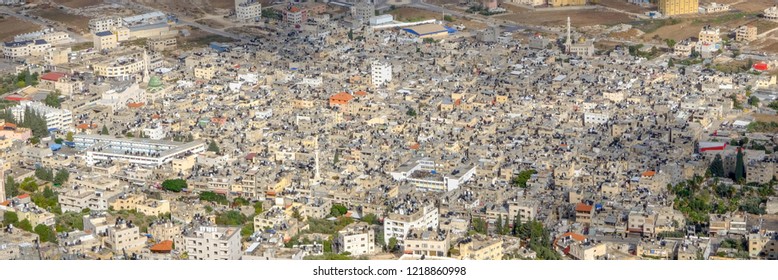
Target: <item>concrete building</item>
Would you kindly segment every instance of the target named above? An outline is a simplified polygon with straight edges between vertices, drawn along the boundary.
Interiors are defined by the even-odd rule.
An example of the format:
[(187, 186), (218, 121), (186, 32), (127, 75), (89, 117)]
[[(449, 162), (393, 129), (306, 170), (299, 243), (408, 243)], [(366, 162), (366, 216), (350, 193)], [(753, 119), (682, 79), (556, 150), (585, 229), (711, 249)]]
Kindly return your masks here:
[(337, 253), (349, 252), (353, 256), (357, 256), (373, 254), (375, 251), (375, 231), (369, 224), (362, 222), (356, 222), (358, 223), (353, 223), (338, 231), (338, 235), (336, 245), (337, 249)]
[(11, 111), (17, 121), (24, 121), (24, 111), (28, 108), (40, 115), (44, 118), (49, 129), (54, 128), (62, 131), (66, 131), (70, 130), (73, 122), (73, 119), (71, 111), (48, 106), (40, 102), (34, 101), (22, 101), (19, 105), (12, 107)]
[(658, 0), (658, 9), (664, 16), (669, 16), (698, 13), (699, 4), (699, 0)]
[(202, 226), (194, 230), (185, 231), (184, 236), (184, 246), (183, 250), (188, 254), (190, 260), (240, 260), (242, 255), (240, 239), (240, 228), (234, 227)]
[(748, 25), (743, 25), (745, 26), (740, 26), (737, 30), (736, 28), (735, 37), (736, 41), (746, 42), (750, 42), (756, 40), (757, 38), (758, 31), (756, 26)]
[(778, 6), (772, 6), (774, 7), (770, 7), (764, 10), (763, 14), (764, 18), (768, 19), (769, 20), (774, 20), (772, 21), (778, 20)]
[(363, 23), (367, 23), (371, 17), (375, 16), (375, 7), (373, 3), (369, 1), (362, 1), (351, 7), (351, 13), (353, 18)]
[(721, 49), (723, 44), (722, 40), (720, 36), (720, 28), (713, 28), (709, 26), (705, 26), (700, 32), (698, 36), (698, 41), (695, 47), (695, 50), (704, 56), (709, 56), (713, 53)]
[(104, 135), (88, 135), (80, 134), (74, 136), (75, 148), (86, 151), (86, 161), (87, 165), (91, 166), (101, 161), (106, 161), (110, 160), (137, 164), (143, 166), (157, 167), (168, 163), (178, 157), (183, 157), (194, 154), (198, 154), (205, 151), (205, 143), (201, 141), (195, 141), (186, 143), (138, 138), (120, 138)]
[(147, 239), (146, 237), (140, 234), (139, 227), (130, 221), (126, 221), (119, 217), (113, 226), (108, 226), (107, 229), (106, 245), (111, 248), (115, 252), (120, 253), (138, 251), (144, 247)]
[(494, 239), (483, 235), (478, 234), (470, 237), (467, 237), (459, 243), (460, 259), (467, 260), (502, 260), (504, 253), (502, 245), (503, 245), (503, 241), (498, 238)]
[(399, 166), (396, 171), (389, 172), (393, 179), (399, 181), (406, 181), (414, 185), (419, 189), (437, 191), (450, 191), (459, 188), (460, 185), (472, 179), (476, 173), (476, 165), (469, 163), (461, 164), (450, 171), (444, 169), (442, 165), (436, 163), (430, 158), (417, 158), (410, 161)]
[[(262, 6), (260, 2), (252, 0), (250, 1), (244, 2), (236, 5), (236, 16), (238, 20), (251, 20), (256, 21), (260, 20), (262, 13)], [(236, 2), (242, 0), (237, 0)]]
[(423, 256), (428, 257), (447, 257), (450, 246), (450, 241), (446, 232), (441, 230), (411, 229), (404, 240), (404, 247), (403, 251), (405, 255), (411, 255), (415, 257), (419, 257)]
[(122, 26), (122, 19), (119, 17), (101, 17), (97, 18), (89, 19), (88, 26), (90, 33), (95, 34), (100, 32), (109, 31), (115, 28)]
[(420, 229), (425, 229), (429, 228), (438, 229), (439, 211), (432, 203), (407, 202), (398, 204), (395, 208), (384, 220), (384, 240), (388, 241), (392, 236), (398, 240), (398, 244), (402, 245), (405, 238), (411, 230), (415, 228)]
[(3, 54), (5, 58), (10, 58), (40, 57), (44, 56), (51, 47), (51, 44), (50, 44), (44, 40), (30, 40), (26, 41), (7, 42), (3, 44)]
[(548, 4), (553, 7), (574, 6), (581, 6), (586, 5), (587, 1), (588, 0), (548, 0)]
[(387, 83), (392, 81), (392, 66), (390, 63), (382, 61), (375, 61), (371, 63), (371, 82), (374, 87), (378, 87), (382, 86)]

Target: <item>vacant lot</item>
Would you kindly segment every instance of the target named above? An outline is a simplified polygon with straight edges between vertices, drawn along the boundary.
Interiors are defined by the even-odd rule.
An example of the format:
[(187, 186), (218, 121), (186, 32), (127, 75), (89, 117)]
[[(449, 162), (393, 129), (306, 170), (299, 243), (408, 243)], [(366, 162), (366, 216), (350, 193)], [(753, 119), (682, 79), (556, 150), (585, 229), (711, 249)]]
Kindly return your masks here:
[(51, 7), (37, 10), (31, 13), (50, 20), (56, 21), (62, 23), (75, 30), (79, 32), (83, 33), (88, 31), (88, 24), (89, 18), (84, 16), (74, 15), (66, 13), (59, 9)]
[(756, 25), (760, 33), (776, 27), (778, 23), (771, 22), (760, 19), (754, 13), (730, 12), (731, 13), (718, 14), (693, 18), (686, 18), (642, 21), (635, 26), (647, 33), (642, 37), (645, 39), (657, 36), (663, 39), (669, 38), (678, 41), (691, 37), (697, 37), (701, 29), (707, 25), (722, 28), (722, 34), (726, 34), (730, 30), (738, 27), (742, 25), (751, 24)]
[[(739, 4), (732, 6), (733, 9), (749, 12), (762, 12), (763, 10), (776, 4), (775, 0), (746, 0)], [(736, 1), (739, 2), (741, 1)]]
[(62, 5), (72, 8), (78, 8), (97, 5), (104, 3), (104, 1), (102, 0), (52, 0), (55, 2)]
[(230, 38), (205, 32), (198, 29), (194, 28), (190, 30), (191, 35), (186, 37), (180, 37), (179, 48), (183, 50), (189, 50), (189, 49), (206, 47), (212, 42), (232, 42), (236, 41)]
[[(443, 20), (443, 14), (417, 8), (403, 7), (389, 11), (388, 14), (393, 14), (395, 21), (414, 22), (432, 19)], [(446, 25), (463, 25), (469, 29), (481, 29), (486, 27), (487, 24), (453, 16), (454, 21)]]
[(555, 11), (529, 12), (507, 15), (494, 16), (501, 19), (509, 20), (518, 23), (534, 25), (561, 26), (566, 24), (567, 17), (571, 17), (571, 25), (578, 27), (596, 25), (613, 25), (623, 23), (628, 23), (634, 20), (622, 13), (603, 10), (595, 10), (589, 9), (587, 10)]
[(646, 8), (636, 5), (630, 4), (625, 1), (621, 0), (599, 0), (600, 5), (621, 10), (633, 13), (637, 13), (642, 14), (649, 11), (653, 9)]
[(753, 114), (752, 116), (754, 117), (756, 121), (767, 122), (778, 122), (778, 116), (774, 115), (764, 114)]
[(36, 31), (40, 29), (38, 25), (25, 21), (20, 20), (9, 16), (4, 16), (0, 21), (0, 26), (3, 26), (0, 29), (0, 41), (6, 42), (7, 41), (12, 41), (14, 36), (25, 33)]

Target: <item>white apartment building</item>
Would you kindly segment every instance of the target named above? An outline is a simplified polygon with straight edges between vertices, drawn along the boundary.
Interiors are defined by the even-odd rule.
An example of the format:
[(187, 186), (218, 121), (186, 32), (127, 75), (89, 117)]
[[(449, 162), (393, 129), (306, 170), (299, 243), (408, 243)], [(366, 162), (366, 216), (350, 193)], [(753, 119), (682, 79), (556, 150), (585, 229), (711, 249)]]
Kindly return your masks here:
[(764, 18), (771, 20), (778, 20), (778, 6), (772, 6), (774, 7), (770, 7), (764, 10), (763, 14)]
[(68, 110), (51, 107), (37, 101), (22, 101), (20, 104), (12, 108), (11, 111), (16, 120), (20, 122), (24, 120), (24, 116), (25, 108), (29, 108), (36, 113), (42, 115), (46, 120), (48, 128), (55, 128), (61, 131), (68, 130), (72, 124), (73, 120), (72, 113)]
[(184, 239), (184, 251), (186, 251), (190, 260), (237, 260), (241, 259), (241, 255), (240, 228), (233, 227), (202, 226), (192, 232), (185, 232)]
[(122, 25), (122, 19), (119, 17), (100, 17), (98, 18), (94, 18), (89, 20), (88, 26), (90, 33), (96, 33), (113, 30), (111, 29), (123, 26)]
[(407, 181), (414, 185), (419, 189), (433, 191), (450, 191), (459, 188), (460, 185), (470, 180), (476, 173), (476, 165), (471, 163), (466, 163), (459, 166), (448, 172), (444, 171), (442, 166), (436, 163), (428, 157), (417, 158), (410, 161), (399, 166), (397, 171), (389, 172), (393, 179), (399, 181)]
[(260, 2), (256, 1), (250, 1), (236, 5), (236, 16), (238, 20), (260, 20), (262, 11), (262, 6)]
[(147, 138), (120, 138), (104, 135), (86, 135), (81, 134), (74, 136), (75, 148), (86, 151), (86, 161), (87, 165), (92, 166), (98, 162), (110, 160), (137, 164), (142, 166), (153, 167), (157, 167), (171, 162), (174, 158), (192, 155), (204, 152), (206, 148), (205, 143), (201, 141), (195, 141), (187, 143), (146, 139)]
[(392, 81), (392, 66), (389, 62), (374, 61), (371, 65), (371, 79), (373, 87), (378, 87), (383, 85), (388, 82)]
[(3, 53), (4, 57), (9, 58), (19, 58), (31, 56), (36, 57), (45, 55), (50, 48), (51, 48), (51, 44), (44, 40), (29, 40), (25, 41), (21, 41), (9, 42), (4, 43), (3, 48)]
[(584, 113), (584, 124), (587, 125), (599, 125), (607, 123), (609, 119), (609, 115), (607, 114), (598, 113), (586, 112), (588, 113)]
[(46, 28), (38, 31), (16, 35), (14, 38), (14, 41), (27, 41), (44, 40), (53, 46), (71, 43), (74, 41), (67, 32), (57, 31), (51, 28)]
[(375, 233), (372, 227), (368, 224), (364, 222), (357, 222), (347, 226), (338, 232), (337, 245), (337, 253), (349, 252), (353, 256), (357, 256), (371, 254), (375, 251)]
[(439, 213), (438, 208), (431, 203), (420, 205), (416, 203), (409, 204), (403, 204), (398, 207), (384, 219), (384, 239), (387, 243), (393, 237), (397, 239), (398, 244), (402, 245), (405, 238), (411, 229), (425, 229), (429, 228), (438, 229)]
[(417, 257), (423, 256), (432, 257), (446, 257), (448, 251), (450, 247), (450, 243), (449, 239), (444, 231), (421, 229), (414, 229), (409, 232), (404, 241), (404, 247), (403, 251), (405, 255), (411, 255)]
[(164, 126), (157, 124), (155, 124), (150, 127), (144, 128), (143, 131), (144, 136), (148, 137), (149, 139), (156, 140), (161, 140), (165, 138), (166, 136), (166, 130)]
[(62, 212), (80, 212), (87, 208), (94, 211), (107, 211), (109, 207), (109, 203), (118, 196), (119, 192), (117, 191), (108, 191), (84, 189), (75, 189), (60, 194), (58, 197), (58, 202), (60, 203)]
[(140, 88), (139, 84), (134, 82), (129, 84), (124, 84), (113, 87), (102, 94), (101, 98), (97, 103), (101, 105), (111, 107), (114, 112), (119, 111), (126, 108), (127, 104), (136, 102), (145, 103), (147, 102), (147, 95), (145, 90)]

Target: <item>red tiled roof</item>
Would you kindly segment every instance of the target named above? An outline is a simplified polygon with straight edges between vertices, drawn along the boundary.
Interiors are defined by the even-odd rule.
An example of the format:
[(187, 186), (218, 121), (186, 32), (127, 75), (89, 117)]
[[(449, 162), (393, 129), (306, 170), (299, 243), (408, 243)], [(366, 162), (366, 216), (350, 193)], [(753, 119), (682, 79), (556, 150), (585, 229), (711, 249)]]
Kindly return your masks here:
[(15, 124), (6, 122), (5, 125), (5, 127), (10, 128), (15, 128), (18, 126)]
[(89, 124), (85, 123), (77, 125), (77, 127), (75, 128), (80, 129), (87, 129), (89, 128)]
[(144, 103), (140, 102), (132, 102), (134, 103), (129, 103), (126, 105), (130, 108), (139, 108), (145, 105)]
[(65, 73), (57, 72), (50, 72), (41, 76), (40, 80), (57, 81), (63, 77), (67, 76), (66, 75)]
[(6, 206), (10, 205), (10, 201), (9, 200), (5, 200), (7, 201), (0, 202), (0, 205), (5, 206)]
[(590, 211), (594, 208), (592, 207), (594, 206), (586, 204), (582, 203), (578, 203), (576, 206), (575, 211), (578, 212), (592, 212)]
[(14, 94), (12, 95), (7, 96), (3, 99), (10, 101), (17, 101), (17, 102), (25, 100), (30, 100), (30, 98), (25, 97), (18, 95)]
[(30, 195), (26, 193), (18, 196), (17, 197), (17, 198), (22, 199), (30, 197)]
[(355, 92), (355, 95), (362, 96), (366, 96), (367, 94), (367, 92), (363, 91), (359, 91)]
[(295, 6), (293, 6), (289, 11), (293, 13), (295, 13), (300, 11), (300, 8), (299, 8)]
[(165, 240), (161, 242), (154, 245), (150, 248), (150, 251), (157, 253), (167, 253), (171, 251), (173, 246), (173, 241), (169, 240)]
[(655, 175), (657, 173), (654, 171), (646, 171), (642, 173), (642, 176), (645, 177), (650, 177)]
[(420, 148), (420, 144), (419, 143), (416, 143), (412, 144), (409, 148), (412, 150), (418, 150)]

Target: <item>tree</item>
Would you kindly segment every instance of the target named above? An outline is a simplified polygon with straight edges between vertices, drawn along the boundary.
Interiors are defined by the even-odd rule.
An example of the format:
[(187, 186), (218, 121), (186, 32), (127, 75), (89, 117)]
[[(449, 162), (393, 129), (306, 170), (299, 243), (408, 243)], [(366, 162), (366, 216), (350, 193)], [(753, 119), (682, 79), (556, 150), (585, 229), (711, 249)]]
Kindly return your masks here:
[(518, 214), (517, 214), (514, 219), (512, 230), (511, 234), (514, 236), (518, 236), (520, 231), (521, 223), (521, 216)]
[(670, 38), (666, 39), (665, 40), (666, 43), (668, 47), (669, 48), (673, 49), (676, 43), (676, 41), (672, 39), (668, 39)]
[(35, 171), (35, 177), (41, 180), (48, 181), (52, 181), (54, 177), (53, 172), (50, 168), (41, 167), (37, 167)]
[(471, 224), (475, 232), (483, 234), (486, 234), (487, 230), (487, 226), (485, 221), (483, 219), (479, 218), (476, 217), (471, 220)]
[(252, 223), (248, 223), (242, 227), (241, 232), (241, 236), (243, 237), (247, 237), (251, 236), (254, 232), (254, 226)]
[(362, 221), (363, 221), (369, 224), (379, 224), (379, 220), (377, 216), (375, 214), (369, 213), (371, 214), (367, 214), (362, 217)]
[(73, 142), (74, 140), (73, 133), (71, 132), (67, 132), (66, 137), (66, 141)]
[(4, 225), (9, 225), (18, 222), (18, 216), (16, 212), (9, 211), (5, 211), (3, 215), (3, 221)]
[(108, 129), (104, 124), (103, 126), (100, 133), (102, 135), (109, 135), (109, 133)]
[[(18, 184), (17, 184), (12, 176), (7, 176), (5, 182), (5, 192), (6, 196), (10, 197), (14, 197), (18, 195), (19, 195), (18, 186)], [(5, 197), (1, 199), (5, 200)]]
[(415, 109), (409, 107), (407, 111), (406, 110), (406, 115), (413, 117), (415, 117), (417, 114), (416, 110), (413, 110)]
[(331, 211), (330, 215), (334, 217), (338, 217), (346, 214), (348, 210), (347, 209), (346, 207), (340, 204), (335, 204), (331, 206)]
[(724, 172), (725, 173), (721, 156), (717, 154), (712, 162), (709, 167), (709, 170), (713, 176), (718, 177), (723, 177), (725, 176)]
[(215, 140), (214, 141), (210, 141), (209, 146), (208, 145), (207, 151), (209, 151), (213, 152), (217, 154), (220, 154), (220, 149), (217, 144)]
[(451, 22), (455, 21), (454, 20), (454, 18), (450, 15), (446, 15), (443, 17), (444, 21)]
[(46, 96), (43, 103), (46, 105), (56, 108), (60, 108), (61, 104), (59, 98), (60, 94), (58, 90), (48, 93)]
[(37, 191), (39, 186), (38, 185), (34, 178), (30, 177), (28, 177), (24, 179), (19, 188), (26, 191), (31, 193)]
[(748, 100), (748, 104), (751, 106), (756, 107), (758, 107), (760, 101), (758, 97), (754, 96), (750, 96)]
[(295, 207), (293, 210), (292, 217), (298, 220), (298, 221), (302, 221), (303, 219), (299, 211), (299, 207)]
[(61, 168), (63, 169), (59, 169), (54, 177), (53, 182), (56, 185), (63, 185), (69, 178), (69, 172), (67, 169)]
[(525, 188), (527, 187), (527, 182), (531, 177), (532, 175), (537, 173), (535, 170), (531, 169), (527, 170), (525, 170), (520, 172), (516, 177), (514, 177), (512, 181), (513, 185)]
[(39, 224), (34, 228), (34, 232), (39, 236), (41, 242), (50, 242), (57, 243), (57, 240), (56, 235), (52, 229), (50, 227), (43, 224)]
[(261, 201), (259, 202), (255, 202), (253, 206), (255, 210), (255, 215), (257, 215), (263, 212), (263, 206)]
[(216, 218), (216, 224), (219, 225), (234, 226), (243, 225), (248, 220), (246, 216), (238, 211), (231, 210), (220, 214)]
[(354, 36), (353, 31), (353, 29), (350, 29), (348, 33), (348, 38), (350, 41), (353, 40)]
[(27, 84), (23, 81), (17, 81), (16, 83), (16, 87), (19, 88), (24, 88), (26, 85)]
[(187, 182), (183, 179), (167, 179), (169, 180), (165, 180), (162, 184), (163, 189), (174, 192), (180, 192), (185, 188), (187, 188)]
[(742, 182), (745, 178), (744, 156), (741, 148), (738, 148), (738, 150), (736, 158), (736, 163), (734, 180), (737, 182)]
[(31, 232), (32, 232), (32, 226), (29, 220), (27, 219), (23, 219), (25, 220), (20, 221), (15, 224), (14, 223), (14, 227), (19, 228), (26, 231)]
[(672, 68), (673, 67), (675, 66), (674, 61), (671, 57), (668, 62), (668, 67)]
[(396, 250), (396, 249), (398, 242), (396, 238), (397, 237), (391, 237), (388, 242), (387, 247), (387, 249), (391, 252), (397, 251)]

